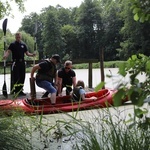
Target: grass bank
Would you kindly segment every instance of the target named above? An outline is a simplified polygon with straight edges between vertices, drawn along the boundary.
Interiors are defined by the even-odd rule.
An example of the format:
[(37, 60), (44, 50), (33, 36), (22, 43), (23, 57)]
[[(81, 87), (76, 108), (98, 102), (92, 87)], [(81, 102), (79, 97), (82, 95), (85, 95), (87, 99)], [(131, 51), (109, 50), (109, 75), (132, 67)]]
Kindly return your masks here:
[[(120, 64), (125, 63), (127, 62), (125, 61), (107, 61), (109, 62), (104, 62), (104, 68), (118, 68)], [(84, 64), (75, 64), (72, 66), (76, 69), (88, 69), (88, 67), (89, 67), (87, 63), (82, 63)], [(93, 63), (92, 66), (94, 68), (100, 68), (100, 63)]]

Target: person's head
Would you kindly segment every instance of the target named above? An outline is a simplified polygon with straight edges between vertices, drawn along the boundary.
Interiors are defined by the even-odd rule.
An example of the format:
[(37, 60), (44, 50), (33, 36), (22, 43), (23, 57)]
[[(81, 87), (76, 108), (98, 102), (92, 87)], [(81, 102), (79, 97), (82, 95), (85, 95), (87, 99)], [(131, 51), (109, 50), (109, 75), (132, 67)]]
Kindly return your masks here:
[(15, 34), (15, 38), (17, 42), (20, 42), (22, 37), (20, 32), (18, 32)]
[(85, 87), (84, 81), (80, 80), (78, 80), (76, 86), (79, 87), (77, 86), (82, 86), (82, 88), (86, 88)]
[(54, 64), (60, 63), (61, 62), (60, 57), (58, 54), (53, 54), (55, 55), (52, 55), (51, 59)]
[(68, 60), (66, 62), (65, 60), (64, 67), (66, 72), (70, 71), (72, 68), (72, 61)]

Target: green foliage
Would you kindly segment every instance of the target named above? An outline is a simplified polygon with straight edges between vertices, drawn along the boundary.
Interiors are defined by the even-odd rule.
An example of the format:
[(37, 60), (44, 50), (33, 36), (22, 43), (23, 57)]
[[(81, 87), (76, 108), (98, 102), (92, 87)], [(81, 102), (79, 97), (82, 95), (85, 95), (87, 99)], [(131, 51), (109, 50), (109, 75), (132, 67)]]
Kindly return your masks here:
[(124, 89), (119, 89), (115, 94), (113, 97), (114, 105), (117, 106), (121, 106), (123, 102), (124, 99), (126, 99), (126, 95), (124, 95), (125, 91)]
[(131, 1), (132, 5), (131, 8), (133, 12), (134, 16), (134, 20), (138, 21), (143, 23), (143, 22), (147, 21), (150, 22), (150, 11), (149, 6), (150, 8), (150, 4), (149, 0), (133, 0)]
[(23, 31), (21, 32), (22, 36), (22, 41), (27, 45), (28, 51), (32, 53), (33, 51), (34, 53), (34, 41), (33, 37), (29, 34), (28, 34)]
[(123, 37), (124, 40), (120, 42), (121, 48), (122, 49), (118, 48), (119, 56), (124, 58), (127, 59), (131, 56), (139, 53), (143, 53), (143, 54), (148, 56), (150, 55), (149, 51), (149, 47), (150, 39), (149, 34), (150, 26), (149, 22), (143, 22), (145, 23), (138, 22), (133, 19), (133, 15), (132, 11), (130, 7), (132, 2), (129, 0), (128, 0), (123, 3), (122, 4), (123, 10), (121, 14), (120, 15), (124, 20), (124, 26), (122, 26), (122, 28), (120, 32)]
[(44, 21), (45, 27), (42, 34), (45, 45), (44, 43), (44, 51), (46, 56), (49, 57), (53, 54), (56, 53), (62, 54), (61, 53), (61, 47), (63, 43), (62, 44), (61, 35), (60, 26), (57, 14), (55, 9), (53, 8), (54, 9), (50, 9), (46, 12), (45, 16), (45, 20)]
[[(78, 7), (66, 9), (59, 5), (55, 7), (49, 6), (43, 9), (39, 15), (35, 12), (33, 12), (29, 15), (24, 17), (22, 21), (22, 27), (18, 30), (23, 31), (29, 34), (33, 37), (35, 37), (35, 25), (37, 22), (37, 31), (36, 35), (37, 45), (37, 49), (39, 53), (39, 60), (49, 56), (54, 53), (59, 53), (63, 59), (67, 57), (73, 59), (84, 58), (99, 58), (99, 53), (102, 48), (104, 49), (104, 61), (117, 60), (125, 60), (134, 54), (142, 53), (148, 56), (150, 55), (150, 38), (149, 34), (150, 30), (149, 17), (149, 1), (129, 0), (124, 1), (120, 0), (115, 1), (109, 0), (106, 1), (102, 0), (101, 1), (97, 0), (86, 0)], [(23, 0), (19, 0), (15, 2), (19, 5), (19, 10), (22, 2), (23, 5)], [(139, 23), (133, 19), (133, 12), (135, 17), (135, 19), (140, 21)], [(1, 9), (4, 14), (6, 10)]]
[[(70, 139), (70, 142), (66, 145), (70, 148), (68, 149), (97, 150), (107, 150), (105, 149), (114, 150), (122, 150), (126, 149), (131, 150), (135, 149), (139, 150), (144, 149), (149, 149), (150, 147), (149, 143), (150, 129), (150, 124), (147, 124), (146, 128), (141, 128), (142, 126), (141, 118), (132, 118), (131, 114), (129, 120), (126, 119), (126, 115), (124, 118), (121, 116), (124, 116), (124, 111), (114, 108), (110, 109), (106, 108), (107, 109), (99, 109), (92, 111), (92, 110), (87, 112), (89, 113), (82, 115), (82, 117), (81, 117), (75, 113), (70, 114), (66, 114), (66, 119), (60, 119), (56, 121), (56, 124), (51, 127), (46, 131), (49, 131), (53, 129), (56, 129), (53, 131), (55, 134), (55, 139), (59, 140)], [(139, 114), (141, 113), (137, 110)]]
[[(105, 61), (104, 64), (104, 68), (119, 68), (119, 66), (120, 66), (127, 63), (126, 61)], [(74, 63), (73, 68), (78, 69), (88, 69), (89, 67), (87, 63), (86, 64), (82, 63), (83, 64), (75, 64)], [(100, 68), (100, 63), (99, 62), (97, 63), (92, 63), (92, 68)]]
[(95, 92), (96, 90), (96, 92), (103, 88), (105, 84), (106, 83), (102, 82), (98, 84), (94, 89)]
[(74, 56), (71, 56), (75, 54), (71, 52), (75, 52), (76, 46), (77, 48), (76, 44), (77, 46), (76, 34), (75, 27), (71, 25), (67, 24), (68, 25), (64, 25), (61, 29), (61, 33), (64, 45), (63, 48), (64, 46), (63, 52), (62, 52), (64, 56), (67, 55), (69, 56), (69, 59), (73, 59), (72, 57)]
[(80, 37), (79, 42), (79, 48), (81, 48), (77, 50), (77, 54), (79, 54), (75, 57), (86, 58), (98, 58), (99, 54), (99, 45), (103, 42), (102, 40), (102, 36), (100, 36), (103, 32), (103, 26), (101, 16), (101, 7), (98, 7), (101, 5), (95, 0), (93, 1), (89, 0), (85, 0), (81, 5), (79, 8), (79, 12), (77, 20), (78, 22), (78, 37)]
[[(125, 77), (128, 75), (129, 75), (130, 81), (130, 85), (126, 90), (124, 93), (126, 93), (126, 95), (128, 95), (129, 100), (131, 100), (134, 105), (141, 106), (143, 105), (145, 99), (149, 96), (150, 90), (150, 71), (149, 66), (150, 62), (150, 58), (142, 54), (137, 54), (139, 55), (133, 55), (127, 60), (127, 64), (124, 64), (120, 66), (119, 70), (119, 74)], [(142, 82), (140, 82), (137, 77), (138, 77), (139, 74), (145, 74), (145, 78), (147, 78)], [(123, 96), (122, 88), (124, 88), (121, 84), (121, 90), (119, 94), (121, 95), (122, 94)]]
[[(36, 13), (32, 13), (29, 15), (24, 17), (22, 21), (22, 25), (23, 25), (20, 29), (19, 27), (19, 31), (24, 31), (29, 34), (33, 37), (36, 36), (35, 33), (35, 25), (39, 18), (38, 14)], [(38, 29), (39, 31), (39, 28)]]
[(12, 117), (5, 116), (4, 114), (4, 117), (1, 111), (0, 126), (0, 137), (1, 137), (0, 141), (1, 149), (3, 150), (7, 149), (16, 150), (30, 150), (31, 148), (31, 144), (27, 139), (28, 136), (30, 136), (30, 132), (25, 124), (23, 120), (23, 113), (21, 118), (18, 116), (22, 114), (21, 113), (17, 113), (12, 115)]
[[(117, 54), (119, 54), (118, 53), (117, 49), (120, 48), (120, 43), (122, 40), (122, 35), (119, 33), (123, 25), (123, 21), (120, 16), (120, 12), (122, 11), (120, 5), (118, 1), (114, 1), (110, 0), (112, 1), (104, 1), (102, 7), (103, 11), (102, 12), (102, 17), (104, 29), (105, 31), (103, 35), (100, 36), (103, 36), (103, 41), (102, 43), (105, 47), (104, 51), (104, 55), (105, 61), (115, 60), (119, 58)], [(110, 58), (111, 56), (111, 60)], [(123, 60), (122, 58), (121, 60)]]
[(75, 64), (74, 63), (73, 68), (78, 69), (88, 69), (88, 64)]
[[(39, 54), (40, 59), (50, 56), (53, 53), (59, 53), (63, 59), (69, 58), (73, 59), (84, 58), (99, 58), (99, 53), (102, 48), (104, 48), (104, 61), (117, 60), (125, 60), (129, 57), (134, 54), (142, 53), (146, 55), (150, 55), (149, 45), (150, 41), (149, 32), (150, 26), (148, 22), (141, 23), (134, 21), (132, 12), (131, 7), (132, 2), (128, 1), (113, 1), (109, 0), (105, 1), (93, 0), (95, 1), (86, 0), (78, 7), (67, 9), (59, 5), (55, 7), (49, 6), (43, 9), (41, 14), (32, 13), (24, 18), (22, 22), (22, 26), (20, 29), (34, 36), (35, 26), (36, 21), (38, 26), (37, 41), (37, 47)], [(135, 7), (134, 12), (138, 11)], [(139, 3), (142, 5), (144, 3)]]
[(24, 12), (25, 10), (24, 5), (23, 1), (24, 3), (24, 0), (7, 0), (3, 1), (0, 1), (0, 19), (7, 15), (8, 17), (8, 15), (12, 15), (13, 16), (12, 12), (10, 11), (14, 8), (11, 7), (12, 2), (15, 2), (17, 6), (19, 11)]
[[(130, 128), (137, 126), (143, 129), (148, 129), (150, 124), (148, 120), (150, 120), (150, 118), (145, 116), (149, 113), (147, 109), (142, 110), (140, 107), (143, 106), (144, 102), (144, 101), (150, 94), (150, 58), (142, 54), (137, 54), (139, 55), (133, 55), (128, 59), (126, 64), (124, 64), (120, 65), (119, 70), (119, 74), (124, 77), (129, 76), (130, 80), (130, 86), (127, 87), (122, 83), (117, 92), (113, 97), (115, 106), (120, 106), (122, 99), (126, 99), (131, 100), (132, 104), (138, 107), (136, 108), (134, 108), (134, 118), (130, 118), (130, 119), (129, 123), (132, 119), (135, 122), (131, 123)], [(145, 76), (145, 80), (141, 82), (138, 79), (138, 75), (140, 74), (144, 74)], [(140, 122), (136, 122), (136, 118), (142, 119), (138, 121)]]

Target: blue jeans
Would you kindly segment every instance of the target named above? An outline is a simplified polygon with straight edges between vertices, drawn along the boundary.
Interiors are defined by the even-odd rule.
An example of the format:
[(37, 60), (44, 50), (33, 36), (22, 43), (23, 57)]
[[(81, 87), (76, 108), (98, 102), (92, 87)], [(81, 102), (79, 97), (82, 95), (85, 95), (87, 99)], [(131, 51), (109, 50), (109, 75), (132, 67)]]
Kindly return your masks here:
[(37, 86), (39, 86), (39, 87), (44, 89), (50, 93), (57, 93), (57, 91), (54, 87), (51, 82), (44, 80), (45, 81), (37, 80), (36, 81)]

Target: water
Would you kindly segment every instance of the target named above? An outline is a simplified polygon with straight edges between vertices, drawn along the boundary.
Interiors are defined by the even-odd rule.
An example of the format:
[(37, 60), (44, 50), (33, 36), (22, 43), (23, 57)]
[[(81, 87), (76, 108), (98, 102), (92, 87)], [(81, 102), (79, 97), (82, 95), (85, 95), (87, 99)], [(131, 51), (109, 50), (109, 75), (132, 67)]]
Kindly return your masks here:
[[(115, 88), (120, 82), (121, 81), (127, 83), (129, 83), (129, 75), (125, 78), (123, 78), (117, 74), (118, 70), (117, 68), (108, 68), (104, 70), (105, 74), (105, 81), (106, 83), (105, 87), (110, 88)], [(91, 122), (95, 122), (95, 118), (99, 118), (100, 114), (104, 113), (103, 109), (92, 109), (94, 110), (79, 111), (76, 117), (76, 112), (70, 112), (69, 114), (78, 118), (84, 120)], [(44, 125), (47, 124), (49, 125), (43, 127), (44, 131), (46, 131), (51, 125), (55, 125), (57, 120), (62, 120), (67, 122), (70, 118), (64, 113), (59, 113), (61, 114), (56, 114), (44, 115), (42, 118), (42, 122)], [(67, 149), (71, 149), (72, 143), (72, 141), (68, 140), (68, 137), (63, 137), (58, 142), (55, 138), (53, 140), (50, 133), (50, 138), (48, 135), (48, 140), (51, 139), (54, 141), (52, 142), (47, 142), (47, 146), (51, 149), (63, 149), (61, 150)], [(119, 117), (128, 119), (127, 118), (128, 114), (133, 114), (133, 110), (134, 110), (132, 105), (127, 105), (119, 107), (115, 108), (110, 108), (111, 114), (114, 114), (116, 117), (119, 113)], [(41, 140), (38, 138), (41, 137), (42, 139), (40, 130), (36, 132), (35, 129), (32, 134), (32, 144), (39, 148), (37, 149), (44, 149), (45, 143), (44, 144), (45, 137)], [(88, 69), (75, 69), (77, 80), (79, 80), (79, 79), (84, 81), (86, 86), (88, 86)], [(100, 69), (93, 69), (93, 78), (92, 82), (93, 87), (100, 83), (101, 80)], [(30, 93), (30, 82), (29, 84), (30, 73), (27, 73), (24, 88), (24, 92)], [(6, 83), (8, 92), (10, 92), (10, 76), (8, 73), (6, 76)], [(2, 94), (2, 88), (4, 81), (4, 76), (0, 74), (0, 94)], [(139, 75), (138, 78), (139, 78), (141, 82), (145, 80), (145, 76), (143, 75)], [(36, 91), (39, 92), (44, 92), (44, 90), (36, 86)], [(107, 75), (111, 75), (114, 77), (112, 78), (108, 78)], [(41, 116), (36, 116), (36, 119), (41, 119)], [(67, 138), (67, 142), (62, 142), (66, 140)], [(148, 106), (143, 106), (146, 107)]]
[[(106, 68), (105, 70), (104, 68), (105, 80), (105, 87), (107, 88), (111, 88), (113, 89), (118, 86), (120, 82), (129, 83), (129, 76), (125, 77), (127, 78), (122, 78), (122, 77), (118, 75), (118, 68)], [(88, 69), (75, 69), (77, 80), (83, 80), (84, 82), (86, 87), (88, 87)], [(101, 82), (101, 76), (100, 69), (93, 69), (92, 80), (92, 86), (93, 88)], [(27, 73), (26, 76), (24, 87), (24, 92), (26, 93), (30, 93), (30, 82), (29, 84), (30, 73)], [(9, 94), (10, 92), (10, 74), (6, 74), (6, 80), (7, 90)], [(2, 87), (4, 83), (4, 75), (1, 74), (0, 77), (0, 96), (2, 93)], [(144, 75), (140, 75), (137, 77), (141, 80), (139, 81), (143, 81), (145, 80), (145, 76)], [(45, 91), (37, 86), (36, 87), (36, 91), (39, 92), (43, 92)], [(107, 75), (112, 75), (113, 77), (111, 78), (107, 77)]]

